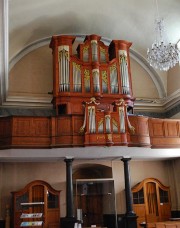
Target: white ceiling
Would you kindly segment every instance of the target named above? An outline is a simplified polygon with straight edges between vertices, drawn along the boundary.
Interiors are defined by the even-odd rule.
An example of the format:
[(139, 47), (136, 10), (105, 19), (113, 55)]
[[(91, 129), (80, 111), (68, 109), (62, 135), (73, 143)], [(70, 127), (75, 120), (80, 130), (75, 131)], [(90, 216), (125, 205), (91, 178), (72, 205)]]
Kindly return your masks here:
[(13, 161), (20, 162), (56, 162), (61, 160), (67, 157), (72, 157), (77, 160), (96, 160), (94, 161), (103, 160), (110, 160), (112, 161), (119, 160), (123, 157), (130, 157), (134, 160), (158, 160), (175, 159), (180, 157), (180, 149), (156, 149), (137, 147), (115, 146), (111, 147), (101, 146), (90, 146), (92, 147), (70, 148), (65, 148), (43, 149), (14, 149), (0, 150), (0, 161), (3, 162), (15, 162)]
[[(148, 47), (150, 47), (155, 38), (154, 27), (154, 20), (157, 14), (156, 5), (156, 0), (128, 0), (124, 1), (120, 0), (93, 0), (89, 1), (85, 0), (32, 0), (28, 1), (20, 0), (9, 0), (9, 37), (10, 59), (29, 44), (38, 40), (57, 34), (96, 34), (111, 39), (123, 39), (133, 43), (132, 48), (142, 55), (146, 58), (146, 51)], [(169, 40), (172, 42), (177, 42), (180, 38), (180, 0), (159, 0), (158, 3), (160, 16), (164, 18)]]
[[(9, 0), (9, 58), (10, 60), (28, 46), (37, 41), (59, 34), (72, 34), (76, 35), (97, 34), (105, 38), (126, 40), (132, 42), (132, 49), (146, 58), (146, 52), (148, 47), (150, 47), (155, 38), (154, 26), (154, 22), (156, 14), (156, 4), (155, 0), (128, 0), (124, 1), (120, 0), (92, 0), (90, 1), (84, 0)], [(88, 148), (67, 148), (34, 150), (36, 149), (22, 150), (14, 149), (0, 150), (0, 159), (5, 162), (10, 161), (57, 161), (67, 156), (71, 156), (80, 159), (106, 159), (113, 160), (125, 156), (129, 156), (135, 159), (167, 159), (180, 157), (180, 150), (172, 149), (129, 148), (127, 147), (90, 147)], [(164, 18), (169, 40), (176, 43), (180, 38), (180, 0), (158, 0), (159, 10), (159, 14)]]

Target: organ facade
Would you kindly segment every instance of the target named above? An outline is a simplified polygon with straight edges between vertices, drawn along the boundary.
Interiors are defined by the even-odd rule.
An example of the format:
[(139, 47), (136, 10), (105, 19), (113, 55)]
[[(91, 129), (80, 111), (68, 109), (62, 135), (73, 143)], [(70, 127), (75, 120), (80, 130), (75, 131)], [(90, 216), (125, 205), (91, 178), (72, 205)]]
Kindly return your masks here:
[(134, 99), (132, 93), (132, 89), (130, 65), (129, 50), (131, 43), (123, 40), (113, 40), (108, 47), (101, 41), (101, 37), (97, 35), (90, 35), (85, 38), (84, 42), (78, 45), (77, 50), (77, 54), (73, 54), (73, 44), (75, 41), (76, 37), (72, 36), (53, 36), (50, 45), (53, 51), (53, 78), (54, 82), (53, 87), (53, 104), (58, 116), (70, 116), (75, 119), (79, 117), (80, 121), (75, 123), (83, 122), (82, 126), (75, 126), (75, 128), (79, 128), (79, 133), (84, 135), (84, 145), (93, 145), (97, 144), (108, 145), (127, 145), (127, 135), (128, 131), (133, 129), (128, 118), (127, 112), (133, 112)]
[(109, 46), (103, 43), (100, 36), (94, 34), (86, 36), (85, 40), (81, 42), (76, 42), (77, 37), (65, 35), (53, 36), (50, 43), (50, 47), (52, 51), (53, 77), (53, 96), (52, 103), (55, 111), (55, 115), (47, 116), (0, 116), (0, 149), (11, 148), (42, 148), (65, 147), (104, 146), (123, 146), (140, 147), (163, 148), (176, 148), (180, 147), (180, 136), (179, 132), (180, 124), (180, 120), (160, 119), (134, 115), (134, 100), (132, 89), (132, 83), (129, 50), (132, 43), (122, 40), (112, 40)]

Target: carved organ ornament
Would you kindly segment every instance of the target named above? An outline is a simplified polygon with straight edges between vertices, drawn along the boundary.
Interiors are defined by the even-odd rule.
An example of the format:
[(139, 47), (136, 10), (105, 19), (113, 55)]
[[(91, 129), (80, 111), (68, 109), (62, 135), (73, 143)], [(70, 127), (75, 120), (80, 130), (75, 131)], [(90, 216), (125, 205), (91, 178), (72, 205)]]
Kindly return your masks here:
[(134, 99), (132, 95), (131, 78), (129, 54), (129, 50), (131, 43), (121, 40), (113, 40), (108, 47), (101, 41), (101, 37), (97, 35), (92, 35), (86, 36), (84, 42), (78, 45), (76, 55), (72, 53), (73, 47), (76, 38), (75, 36), (53, 36), (50, 45), (53, 51), (53, 77), (54, 81), (53, 88), (53, 99), (52, 103), (57, 111), (57, 115), (81, 115), (83, 119), (83, 125), (79, 127), (81, 134), (85, 134), (85, 145), (91, 145), (96, 144), (99, 139), (99, 144), (104, 144), (113, 145), (116, 140), (120, 144), (127, 144), (128, 131), (133, 129), (129, 121), (127, 111), (130, 110), (133, 112)]

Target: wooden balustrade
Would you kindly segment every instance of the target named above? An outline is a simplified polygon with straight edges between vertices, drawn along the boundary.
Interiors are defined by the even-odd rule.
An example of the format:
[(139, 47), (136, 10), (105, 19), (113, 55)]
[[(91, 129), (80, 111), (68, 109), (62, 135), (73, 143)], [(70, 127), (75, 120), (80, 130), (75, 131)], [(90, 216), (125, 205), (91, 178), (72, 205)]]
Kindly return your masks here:
[(109, 133), (104, 131), (99, 133), (98, 132), (92, 133), (84, 131), (83, 135), (80, 131), (84, 121), (84, 115), (64, 115), (52, 117), (32, 117), (22, 116), (0, 117), (0, 149), (9, 148), (40, 148), (63, 147), (80, 147), (94, 145), (104, 146), (123, 145), (134, 147), (168, 148), (180, 148), (180, 120), (158, 119), (139, 116), (129, 116), (129, 121), (134, 128), (134, 132), (127, 131), (123, 133), (119, 132), (111, 132)]
[(151, 144), (153, 148), (162, 148), (160, 147), (170, 148), (168, 147), (174, 148), (179, 147), (180, 143), (180, 120), (159, 119), (157, 119), (149, 118), (149, 132), (150, 136)]

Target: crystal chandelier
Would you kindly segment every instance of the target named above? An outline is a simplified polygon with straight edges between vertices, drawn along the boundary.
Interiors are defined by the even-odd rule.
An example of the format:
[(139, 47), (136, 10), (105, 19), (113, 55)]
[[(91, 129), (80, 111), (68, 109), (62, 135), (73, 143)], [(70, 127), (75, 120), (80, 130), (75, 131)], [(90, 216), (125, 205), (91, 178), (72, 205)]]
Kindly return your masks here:
[[(159, 12), (156, 21), (155, 19), (156, 28), (155, 26), (156, 35), (156, 39), (154, 43), (152, 45), (151, 49), (148, 48), (147, 53), (147, 59), (150, 65), (155, 68), (158, 69), (162, 70), (167, 71), (174, 66), (179, 62), (179, 56), (180, 52), (177, 46), (177, 42), (176, 44), (169, 43), (167, 40), (167, 39), (164, 27), (164, 23), (163, 19), (159, 17)], [(157, 0), (156, 1), (157, 11), (158, 13), (158, 9)]]

